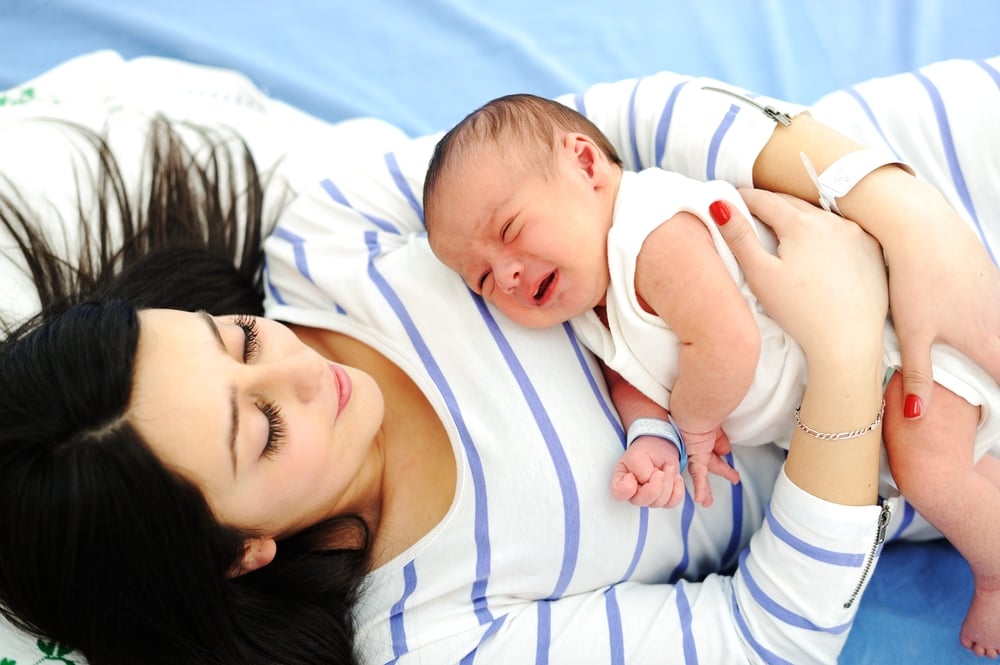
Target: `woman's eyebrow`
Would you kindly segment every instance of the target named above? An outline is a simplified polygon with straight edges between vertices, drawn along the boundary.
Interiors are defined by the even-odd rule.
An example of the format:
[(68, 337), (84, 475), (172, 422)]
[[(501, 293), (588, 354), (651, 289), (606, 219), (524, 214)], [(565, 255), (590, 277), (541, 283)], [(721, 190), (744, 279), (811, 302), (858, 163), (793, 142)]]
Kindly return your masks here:
[[(235, 386), (230, 386), (230, 431), (228, 440), (234, 478), (236, 476), (237, 464), (237, 448), (236, 444), (239, 427), (239, 423), (237, 399), (237, 392)], [(228, 350), (226, 347), (218, 327), (213, 317), (203, 310), (196, 312), (208, 326), (217, 342), (219, 347), (222, 352), (228, 355)]]

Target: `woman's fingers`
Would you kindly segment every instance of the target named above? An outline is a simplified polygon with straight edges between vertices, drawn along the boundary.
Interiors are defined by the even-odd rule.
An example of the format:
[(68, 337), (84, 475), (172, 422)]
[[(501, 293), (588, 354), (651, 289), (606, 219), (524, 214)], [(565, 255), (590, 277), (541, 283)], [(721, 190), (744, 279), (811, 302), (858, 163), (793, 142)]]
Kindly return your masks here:
[(752, 214), (774, 230), (778, 240), (777, 255), (772, 254), (761, 244), (749, 220), (734, 206), (720, 202), (713, 203), (709, 210), (739, 263), (752, 290), (767, 311), (806, 351), (823, 349), (833, 344), (852, 346), (865, 343), (873, 334), (881, 337), (888, 301), (885, 267), (879, 245), (857, 225), (797, 199), (755, 190), (740, 190)]
[(756, 273), (766, 269), (768, 263), (776, 259), (762, 246), (756, 233), (747, 219), (736, 207), (723, 200), (719, 200), (710, 205), (709, 212), (716, 223), (722, 236), (744, 271), (748, 273)]

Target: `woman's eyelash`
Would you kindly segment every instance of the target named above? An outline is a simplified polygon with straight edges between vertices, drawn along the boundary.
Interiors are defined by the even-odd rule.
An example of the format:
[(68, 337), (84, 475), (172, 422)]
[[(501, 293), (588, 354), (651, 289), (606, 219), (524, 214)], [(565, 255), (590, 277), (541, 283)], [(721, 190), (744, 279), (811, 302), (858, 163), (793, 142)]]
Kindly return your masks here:
[(245, 341), (244, 342), (243, 360), (245, 362), (251, 359), (256, 355), (260, 348), (258, 325), (255, 317), (248, 315), (239, 315), (234, 319), (233, 323), (243, 331)]
[(268, 420), (268, 434), (267, 439), (261, 455), (269, 459), (279, 452), (285, 441), (285, 422), (279, 406), (273, 402), (268, 401), (258, 404), (258, 407)]
[[(285, 440), (285, 422), (282, 416), (280, 407), (272, 401), (259, 402), (257, 407), (265, 416), (268, 422), (268, 432), (267, 439), (261, 455), (269, 459), (279, 451)], [(234, 318), (233, 323), (242, 330), (244, 337), (243, 359), (245, 363), (250, 360), (260, 351), (259, 331), (256, 317), (249, 315), (240, 315)]]

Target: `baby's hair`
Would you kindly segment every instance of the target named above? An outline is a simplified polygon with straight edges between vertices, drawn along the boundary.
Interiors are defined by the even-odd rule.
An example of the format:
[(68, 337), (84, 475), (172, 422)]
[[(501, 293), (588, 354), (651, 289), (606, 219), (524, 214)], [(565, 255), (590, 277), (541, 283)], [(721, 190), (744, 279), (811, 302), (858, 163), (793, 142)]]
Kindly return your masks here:
[(429, 217), (427, 208), (432, 205), (436, 188), (447, 169), (464, 163), (464, 158), (472, 149), (485, 145), (514, 146), (519, 150), (518, 159), (544, 174), (550, 173), (555, 165), (552, 157), (556, 131), (575, 132), (588, 136), (612, 163), (621, 166), (622, 161), (613, 145), (598, 127), (581, 113), (557, 101), (529, 94), (513, 94), (494, 99), (472, 112), (445, 134), (437, 143), (426, 173), (423, 191), (425, 219)]

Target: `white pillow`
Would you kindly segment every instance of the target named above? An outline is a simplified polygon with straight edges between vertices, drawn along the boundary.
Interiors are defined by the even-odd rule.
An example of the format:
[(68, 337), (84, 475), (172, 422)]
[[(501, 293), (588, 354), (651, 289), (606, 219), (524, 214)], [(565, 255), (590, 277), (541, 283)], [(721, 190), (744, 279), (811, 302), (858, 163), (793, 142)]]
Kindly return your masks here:
[[(295, 191), (319, 178), (332, 161), (354, 160), (357, 154), (387, 151), (407, 138), (399, 128), (371, 117), (330, 124), (268, 97), (248, 79), (237, 72), (148, 56), (127, 61), (115, 52), (103, 51), (75, 58), (37, 78), (4, 93), (9, 102), (0, 107), (0, 173), (11, 179), (30, 205), (41, 212), (51, 235), (70, 256), (75, 256), (80, 240), (77, 225), (75, 171), (92, 174), (97, 162), (93, 153), (71, 129), (48, 119), (69, 121), (106, 134), (126, 177), (139, 174), (151, 116), (158, 113), (175, 120), (234, 130), (247, 141), (262, 173), (272, 173), (272, 184)], [(19, 267), (23, 262), (12, 259), (18, 255), (6, 230), (0, 230), (0, 284), (5, 285), (1, 316), (19, 319), (34, 312), (39, 305), (28, 276)], [(201, 141), (193, 132), (185, 137), (193, 146)], [(7, 187), (0, 179), (0, 191)]]

